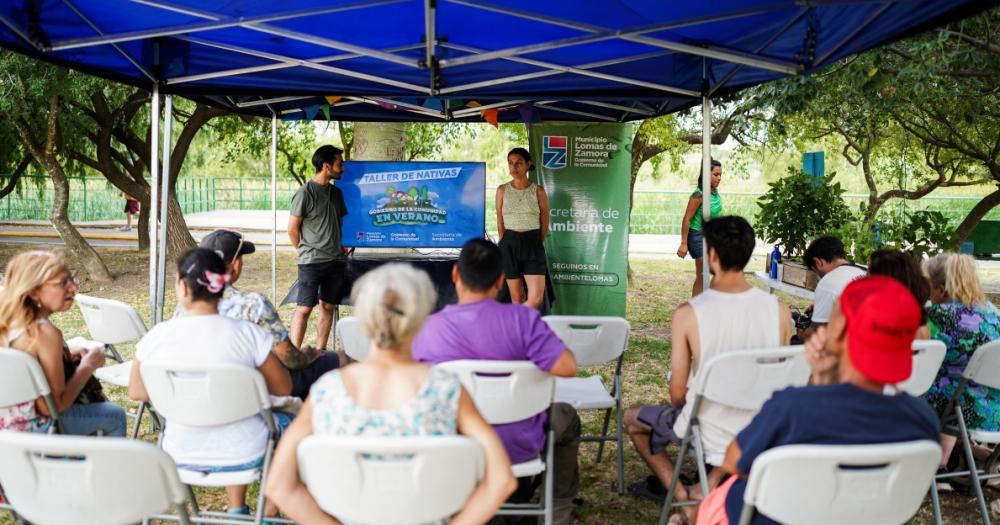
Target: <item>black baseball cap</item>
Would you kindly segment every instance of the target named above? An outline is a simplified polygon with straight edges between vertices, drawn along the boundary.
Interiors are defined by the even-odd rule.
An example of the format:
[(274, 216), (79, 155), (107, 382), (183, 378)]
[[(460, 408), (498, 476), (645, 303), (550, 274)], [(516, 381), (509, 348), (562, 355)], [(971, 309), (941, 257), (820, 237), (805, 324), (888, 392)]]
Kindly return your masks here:
[(217, 254), (228, 264), (234, 262), (237, 257), (242, 255), (255, 253), (256, 249), (254, 244), (244, 238), (243, 234), (229, 230), (219, 229), (210, 233), (203, 238), (200, 243), (200, 247), (212, 250)]

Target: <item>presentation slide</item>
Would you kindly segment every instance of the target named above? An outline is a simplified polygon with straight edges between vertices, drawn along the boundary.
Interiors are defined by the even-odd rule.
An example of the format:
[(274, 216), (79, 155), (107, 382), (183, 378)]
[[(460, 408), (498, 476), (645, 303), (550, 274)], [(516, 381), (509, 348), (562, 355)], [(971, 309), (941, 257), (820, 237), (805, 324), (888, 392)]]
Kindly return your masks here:
[(469, 239), (483, 237), (485, 226), (485, 164), (468, 162), (383, 162), (351, 161), (345, 163), (345, 170), (341, 180), (336, 183), (343, 193), (348, 212), (343, 225), (343, 246), (354, 247), (452, 248), (460, 247)]

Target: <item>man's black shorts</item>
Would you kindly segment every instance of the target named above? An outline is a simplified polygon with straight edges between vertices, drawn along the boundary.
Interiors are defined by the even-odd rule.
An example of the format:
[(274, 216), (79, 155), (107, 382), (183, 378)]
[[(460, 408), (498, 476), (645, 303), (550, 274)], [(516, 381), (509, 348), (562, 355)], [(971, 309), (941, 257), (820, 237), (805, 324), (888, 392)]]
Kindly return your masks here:
[(337, 304), (341, 296), (340, 291), (344, 278), (346, 267), (346, 263), (339, 261), (329, 261), (317, 263), (298, 264), (298, 291), (297, 304), (301, 306), (314, 307), (320, 300), (329, 304)]

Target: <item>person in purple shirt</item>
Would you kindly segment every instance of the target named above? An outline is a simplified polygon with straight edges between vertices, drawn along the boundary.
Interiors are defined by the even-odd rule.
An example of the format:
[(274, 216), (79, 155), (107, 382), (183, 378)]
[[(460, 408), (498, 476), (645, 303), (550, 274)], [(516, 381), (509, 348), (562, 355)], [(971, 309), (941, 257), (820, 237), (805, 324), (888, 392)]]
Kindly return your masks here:
[[(486, 239), (473, 239), (464, 245), (452, 273), (459, 302), (429, 317), (413, 343), (413, 358), (431, 364), (464, 359), (499, 360), (531, 360), (542, 370), (559, 377), (574, 377), (577, 372), (576, 360), (571, 352), (543, 321), (538, 311), (520, 304), (501, 304), (495, 299), (503, 283), (500, 249)], [(574, 408), (566, 403), (554, 403), (552, 409), (552, 421), (545, 412), (526, 420), (494, 426), (513, 465), (538, 457), (545, 447), (546, 423), (550, 424), (554, 434), (554, 483), (553, 492), (554, 524), (571, 523), (574, 503), (579, 487), (577, 456), (580, 439), (580, 420)], [(516, 502), (529, 500), (542, 480), (522, 478), (512, 500)]]

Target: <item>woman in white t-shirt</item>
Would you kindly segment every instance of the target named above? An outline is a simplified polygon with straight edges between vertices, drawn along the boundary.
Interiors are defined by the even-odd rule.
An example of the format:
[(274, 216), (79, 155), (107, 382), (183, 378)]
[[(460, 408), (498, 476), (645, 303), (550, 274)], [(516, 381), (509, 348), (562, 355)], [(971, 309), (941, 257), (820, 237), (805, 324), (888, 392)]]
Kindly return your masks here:
[[(263, 374), (269, 393), (278, 396), (290, 395), (291, 381), (288, 372), (271, 352), (273, 336), (254, 324), (218, 315), (217, 306), (227, 281), (226, 268), (220, 257), (210, 250), (197, 248), (188, 252), (179, 260), (175, 291), (180, 309), (187, 315), (162, 322), (149, 331), (137, 345), (128, 391), (129, 399), (148, 402), (149, 398), (139, 372), (142, 362), (199, 363), (209, 364), (230, 363), (257, 369)], [(180, 467), (207, 473), (245, 470), (262, 464), (268, 433), (267, 426), (260, 415), (228, 424), (212, 427), (195, 427), (167, 422), (163, 435), (163, 447)], [(246, 486), (227, 486), (228, 512), (235, 514), (248, 514), (249, 510), (245, 503)], [(279, 431), (290, 424), (291, 415), (273, 412)], [(273, 515), (277, 510), (269, 504), (265, 514)]]

